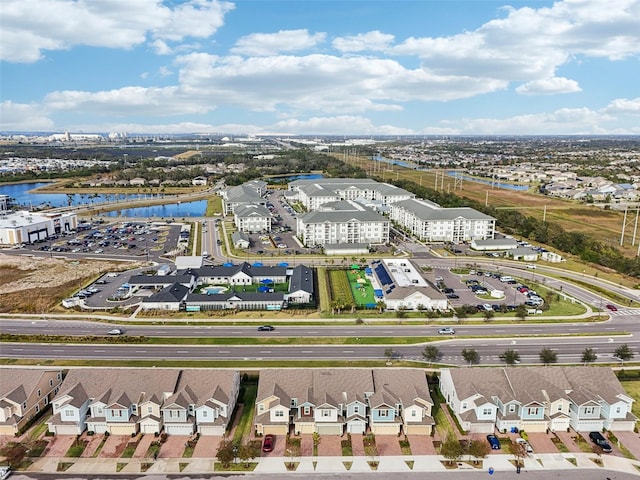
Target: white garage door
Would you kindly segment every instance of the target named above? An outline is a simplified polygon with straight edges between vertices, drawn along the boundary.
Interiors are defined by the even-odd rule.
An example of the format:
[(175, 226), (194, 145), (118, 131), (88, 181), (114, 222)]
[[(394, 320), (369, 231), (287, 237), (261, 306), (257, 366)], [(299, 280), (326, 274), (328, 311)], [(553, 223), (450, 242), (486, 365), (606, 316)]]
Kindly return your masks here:
[(146, 434), (151, 434), (158, 433), (159, 431), (159, 427), (157, 424), (153, 423), (141, 423), (140, 426), (141, 433)]
[(364, 422), (351, 422), (347, 424), (347, 431), (348, 433), (357, 434), (364, 434), (366, 429), (366, 423)]
[(165, 424), (165, 430), (167, 434), (172, 435), (189, 435), (193, 434), (193, 425), (169, 425)]

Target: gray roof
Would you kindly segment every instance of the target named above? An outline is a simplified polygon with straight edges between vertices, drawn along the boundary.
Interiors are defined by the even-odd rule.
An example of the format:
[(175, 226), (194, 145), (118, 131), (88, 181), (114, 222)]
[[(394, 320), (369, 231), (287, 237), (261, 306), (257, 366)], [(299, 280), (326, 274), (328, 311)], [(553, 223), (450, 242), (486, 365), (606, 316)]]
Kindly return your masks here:
[(265, 207), (261, 205), (248, 204), (237, 207), (234, 211), (235, 215), (241, 218), (253, 217), (257, 216), (262, 217), (272, 217), (271, 212)]
[(424, 371), (416, 369), (404, 369), (373, 369), (373, 376), (375, 389), (375, 393), (369, 399), (371, 407), (375, 407), (378, 404), (389, 404), (393, 406), (400, 404), (405, 408), (416, 403), (423, 407), (427, 403), (433, 406), (433, 401), (430, 395), (427, 380)]
[(311, 268), (305, 265), (298, 265), (293, 268), (289, 283), (289, 293), (295, 292), (301, 290), (311, 294), (314, 292), (313, 272)]
[(458, 399), (466, 399), (474, 395), (480, 395), (487, 398), (498, 397), (504, 403), (514, 400), (523, 403), (552, 401), (562, 398), (569, 398), (578, 404), (602, 399), (611, 404), (617, 401), (620, 395), (627, 395), (611, 368), (601, 367), (562, 367), (551, 367), (484, 368), (481, 376), (476, 369), (453, 369), (449, 370), (457, 391)]
[(299, 217), (304, 224), (323, 223), (342, 223), (351, 221), (364, 222), (389, 222), (388, 219), (370, 209), (366, 208), (361, 211), (311, 211)]
[(186, 300), (187, 303), (206, 303), (227, 302), (233, 299), (246, 302), (283, 301), (285, 296), (281, 293), (275, 292), (223, 292), (225, 293), (211, 294), (207, 294), (191, 293), (187, 295)]
[(180, 274), (192, 274), (198, 277), (231, 277), (240, 272), (242, 272), (251, 277), (263, 277), (267, 278), (272, 276), (279, 277), (286, 276), (287, 271), (287, 267), (274, 266), (270, 265), (254, 266), (247, 262), (230, 265), (206, 265), (196, 269), (192, 269), (180, 272)]
[(241, 240), (243, 240), (249, 242), (250, 240), (248, 236), (242, 232), (237, 231), (232, 233), (232, 241), (235, 243)]
[(171, 285), (176, 283), (183, 284), (190, 284), (193, 279), (192, 275), (184, 274), (186, 275), (132, 275), (129, 279), (128, 283), (131, 285)]
[(227, 201), (232, 202), (236, 201), (245, 202), (250, 202), (255, 201), (257, 202), (264, 201), (256, 189), (248, 185), (244, 184), (243, 185), (235, 186), (227, 189), (226, 193), (226, 197)]
[(500, 238), (494, 238), (496, 239), (472, 240), (476, 245), (480, 247), (499, 247), (507, 249), (512, 249), (517, 248), (518, 245), (516, 239)]
[(471, 220), (495, 220), (495, 218), (478, 211), (469, 207), (447, 208), (443, 208), (429, 201), (413, 199), (408, 199), (392, 204), (392, 209), (403, 209), (410, 212), (418, 218), (424, 220), (451, 220), (459, 218), (463, 218)]
[(148, 297), (143, 299), (143, 303), (155, 303), (170, 302), (168, 303), (180, 302), (184, 300), (190, 290), (189, 288), (179, 283), (175, 283), (169, 287), (164, 288), (158, 292)]
[(8, 367), (0, 367), (0, 399), (6, 398), (16, 403), (21, 404), (27, 400), (27, 399), (39, 383), (44, 375), (48, 373), (61, 373), (63, 369), (42, 369), (30, 368)]

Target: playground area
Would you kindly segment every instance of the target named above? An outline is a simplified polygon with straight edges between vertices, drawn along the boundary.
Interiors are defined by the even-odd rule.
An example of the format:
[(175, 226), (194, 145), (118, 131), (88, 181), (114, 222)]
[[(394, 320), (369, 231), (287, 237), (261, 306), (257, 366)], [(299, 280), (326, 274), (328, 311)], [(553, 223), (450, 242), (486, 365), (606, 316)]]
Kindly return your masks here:
[(357, 307), (364, 308), (376, 308), (376, 300), (373, 287), (369, 279), (367, 279), (364, 270), (358, 269), (352, 267), (352, 269), (348, 270), (346, 273), (350, 286), (354, 301)]

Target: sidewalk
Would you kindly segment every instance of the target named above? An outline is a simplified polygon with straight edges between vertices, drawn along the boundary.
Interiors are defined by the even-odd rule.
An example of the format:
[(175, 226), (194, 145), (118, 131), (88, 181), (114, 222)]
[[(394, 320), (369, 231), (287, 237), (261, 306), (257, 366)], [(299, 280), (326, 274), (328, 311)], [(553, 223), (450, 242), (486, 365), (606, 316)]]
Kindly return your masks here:
[[(60, 463), (71, 464), (65, 472), (72, 474), (111, 474), (119, 472), (135, 474), (143, 472), (143, 463), (146, 468), (146, 473), (174, 473), (205, 474), (214, 472), (215, 458), (162, 458), (155, 461), (137, 458), (82, 458), (46, 457), (38, 459), (27, 469), (31, 472), (56, 473)], [(456, 469), (446, 468), (442, 462), (444, 458), (440, 456), (430, 455), (384, 456), (374, 458), (378, 465), (376, 471), (392, 473), (423, 472), (468, 472), (488, 471), (491, 467), (495, 471), (515, 471), (512, 455), (492, 454), (483, 460), (482, 468), (476, 468), (465, 462), (458, 462)], [(615, 456), (601, 456), (602, 468), (595, 463), (596, 455), (584, 453), (537, 454), (524, 459), (523, 473), (529, 471), (590, 469), (601, 468), (636, 475), (640, 475), (640, 461), (634, 461)], [(365, 456), (347, 457), (340, 456), (320, 457), (299, 457), (293, 460), (297, 464), (296, 473), (369, 473), (375, 470), (369, 464), (373, 459)], [(254, 474), (284, 474), (288, 472), (287, 465), (292, 459), (285, 457), (266, 457), (258, 459)]]

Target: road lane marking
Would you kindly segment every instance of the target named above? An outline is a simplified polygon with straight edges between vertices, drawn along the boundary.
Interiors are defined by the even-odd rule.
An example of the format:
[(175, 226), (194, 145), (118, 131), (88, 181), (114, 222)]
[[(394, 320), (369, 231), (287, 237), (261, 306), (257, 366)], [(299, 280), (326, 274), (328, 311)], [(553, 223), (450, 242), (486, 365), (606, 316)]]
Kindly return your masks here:
[(147, 353), (147, 351), (145, 350), (136, 350), (136, 353)]
[(352, 350), (343, 350), (343, 353), (354, 353), (354, 351)]
[(309, 350), (304, 350), (302, 351), (301, 352), (301, 353), (306, 354), (313, 353), (313, 351)]
[(219, 351), (220, 354), (227, 354), (231, 352), (228, 351)]
[(94, 353), (103, 353), (106, 351), (104, 350), (94, 350)]
[(179, 350), (175, 353), (180, 353), (182, 354), (189, 353), (188, 351), (184, 350)]
[(260, 351), (260, 353), (271, 353), (271, 351)]

